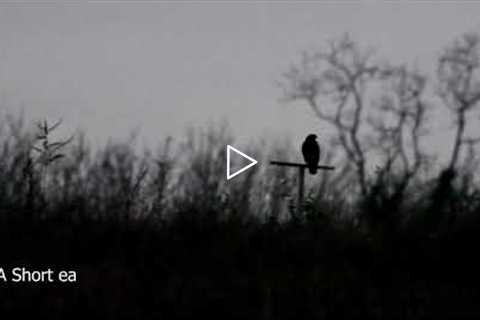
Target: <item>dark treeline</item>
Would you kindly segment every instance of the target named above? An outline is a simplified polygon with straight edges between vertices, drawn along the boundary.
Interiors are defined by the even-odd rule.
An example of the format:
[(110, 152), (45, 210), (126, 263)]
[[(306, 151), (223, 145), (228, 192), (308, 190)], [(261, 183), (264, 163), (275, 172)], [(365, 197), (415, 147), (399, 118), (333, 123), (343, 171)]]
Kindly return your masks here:
[[(190, 319), (208, 315), (228, 319), (374, 319), (479, 318), (480, 263), (476, 256), (480, 235), (480, 186), (477, 179), (476, 138), (469, 136), (469, 128), (479, 122), (473, 115), (480, 99), (480, 39), (471, 33), (449, 45), (438, 59), (438, 73), (433, 85), (420, 71), (373, 60), (376, 56), (347, 37), (332, 42), (325, 51), (304, 54), (300, 63), (289, 68), (281, 82), (287, 99), (306, 103), (322, 125), (329, 125), (334, 133), (324, 150), (323, 163), (336, 165), (336, 172), (310, 177), (307, 195), (301, 211), (295, 207), (296, 172), (261, 165), (227, 182), (225, 178), (225, 146), (235, 142), (226, 125), (188, 131), (181, 140), (164, 139), (156, 151), (137, 151), (134, 141), (114, 142), (93, 150), (83, 136), (57, 137), (59, 123), (40, 122), (31, 128), (19, 117), (4, 117), (0, 125), (0, 266), (76, 270), (79, 278), (75, 284), (32, 284), (0, 283), (0, 314), (12, 317), (31, 312), (50, 319), (83, 319), (89, 317), (108, 319)], [(453, 126), (449, 159), (438, 159), (424, 150), (431, 110), (441, 104), (448, 108)], [(281, 143), (256, 142), (245, 152), (261, 156), (260, 164), (272, 159), (290, 160), (299, 153), (298, 148)]]

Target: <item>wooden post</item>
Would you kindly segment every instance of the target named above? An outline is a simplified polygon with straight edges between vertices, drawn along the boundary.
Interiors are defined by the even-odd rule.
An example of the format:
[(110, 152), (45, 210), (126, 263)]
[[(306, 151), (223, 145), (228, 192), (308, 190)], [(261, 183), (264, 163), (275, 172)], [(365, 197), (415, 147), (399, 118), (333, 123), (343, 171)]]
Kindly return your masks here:
[(304, 181), (305, 171), (305, 167), (299, 167), (299, 180), (298, 187), (297, 210), (297, 214), (300, 215), (302, 210), (304, 193)]
[[(270, 161), (270, 164), (273, 165), (291, 167), (297, 167), (299, 171), (299, 181), (297, 199), (297, 211), (299, 215), (301, 214), (303, 202), (304, 193), (305, 173), (305, 169), (308, 168), (307, 164), (301, 163), (294, 163), (279, 161)], [(327, 166), (321, 165), (316, 167), (318, 168), (316, 169), (323, 170), (333, 170), (336, 168), (332, 166)]]

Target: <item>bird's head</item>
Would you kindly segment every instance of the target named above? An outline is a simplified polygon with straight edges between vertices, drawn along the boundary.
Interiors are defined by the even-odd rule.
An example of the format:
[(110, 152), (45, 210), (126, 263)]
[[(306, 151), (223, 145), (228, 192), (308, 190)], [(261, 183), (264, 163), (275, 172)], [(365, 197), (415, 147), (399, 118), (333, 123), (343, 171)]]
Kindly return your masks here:
[(307, 140), (315, 141), (317, 137), (318, 136), (314, 134), (310, 134), (306, 137), (306, 141)]

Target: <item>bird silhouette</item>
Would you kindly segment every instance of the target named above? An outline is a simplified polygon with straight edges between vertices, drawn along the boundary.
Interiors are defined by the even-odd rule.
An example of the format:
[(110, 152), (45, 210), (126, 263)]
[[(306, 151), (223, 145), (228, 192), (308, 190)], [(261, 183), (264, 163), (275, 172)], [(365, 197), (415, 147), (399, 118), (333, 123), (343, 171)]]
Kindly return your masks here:
[(309, 134), (306, 138), (302, 145), (302, 153), (305, 161), (311, 174), (316, 174), (319, 161), (320, 157), (320, 149), (319, 145), (316, 140), (317, 136), (314, 134)]

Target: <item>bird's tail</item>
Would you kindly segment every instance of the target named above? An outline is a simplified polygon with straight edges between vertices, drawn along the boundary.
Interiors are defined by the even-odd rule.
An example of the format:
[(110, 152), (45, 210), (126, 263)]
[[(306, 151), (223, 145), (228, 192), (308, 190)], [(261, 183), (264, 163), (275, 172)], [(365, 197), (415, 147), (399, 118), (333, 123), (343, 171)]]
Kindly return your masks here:
[(312, 173), (312, 175), (317, 173), (317, 169), (316, 166), (309, 166), (308, 168), (311, 175)]

